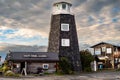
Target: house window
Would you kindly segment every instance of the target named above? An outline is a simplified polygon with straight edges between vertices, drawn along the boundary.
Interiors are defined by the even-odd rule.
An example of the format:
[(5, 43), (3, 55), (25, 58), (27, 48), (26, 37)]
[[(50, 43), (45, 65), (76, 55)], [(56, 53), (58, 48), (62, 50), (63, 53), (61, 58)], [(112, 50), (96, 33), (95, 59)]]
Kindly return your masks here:
[(43, 64), (43, 69), (48, 69), (49, 68), (49, 64)]
[(62, 23), (61, 26), (61, 31), (69, 31), (69, 24)]
[(110, 54), (112, 53), (112, 49), (111, 48), (107, 48), (107, 53)]
[(61, 41), (61, 45), (64, 46), (70, 46), (70, 40), (68, 39), (62, 39)]
[(100, 55), (101, 53), (101, 49), (99, 48), (95, 48), (95, 55)]
[(105, 52), (106, 51), (106, 47), (102, 47), (102, 52)]

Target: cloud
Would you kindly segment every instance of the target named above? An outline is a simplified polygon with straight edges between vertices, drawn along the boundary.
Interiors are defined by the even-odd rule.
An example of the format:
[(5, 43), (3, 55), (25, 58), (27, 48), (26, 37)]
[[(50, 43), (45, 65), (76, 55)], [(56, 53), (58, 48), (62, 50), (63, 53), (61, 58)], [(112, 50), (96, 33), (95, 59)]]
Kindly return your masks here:
[(17, 45), (13, 44), (5, 43), (0, 42), (1, 46), (0, 44), (0, 56), (2, 56), (2, 58), (1, 62), (3, 62), (5, 59), (7, 53), (9, 53), (9, 51), (18, 52), (46, 52), (47, 51), (47, 47), (45, 46), (39, 46), (35, 45), (33, 46), (21, 45)]
[(75, 9), (72, 11), (76, 13), (76, 21), (78, 33), (79, 43), (81, 44), (85, 43), (83, 44), (88, 44), (92, 45), (99, 42), (104, 41), (110, 42), (109, 41), (118, 43), (119, 45), (119, 42), (120, 38), (118, 34), (120, 34), (119, 29), (120, 31), (119, 25), (118, 27), (119, 23), (119, 21), (120, 15), (119, 17), (120, 11), (119, 4), (118, 6), (119, 1), (109, 0), (89, 0), (85, 1), (81, 4), (73, 8)]
[[(51, 18), (52, 6), (54, 2), (66, 1), (71, 3), (73, 4), (72, 11), (75, 15), (76, 24), (79, 42), (81, 44), (86, 44), (95, 45), (93, 44), (101, 41), (105, 41), (118, 42), (120, 39), (119, 35), (120, 33), (119, 23), (120, 21), (120, 9), (119, 5), (120, 1), (118, 0), (0, 0), (0, 42), (5, 43), (27, 45), (43, 45), (47, 46), (48, 44), (48, 39), (50, 28), (50, 22)], [(1, 50), (3, 49), (2, 47)]]
[[(25, 52), (23, 51), (28, 52), (39, 52), (39, 51), (43, 52), (47, 51), (47, 47), (45, 46), (39, 46), (35, 45), (33, 46), (19, 45), (12, 44), (4, 43), (7, 45), (5, 45), (2, 43), (4, 45), (0, 46), (1, 50), (1, 52), (3, 52), (7, 54), (9, 51), (9, 50), (12, 51), (16, 51), (20, 52), (18, 51)], [(8, 45), (10, 46), (7, 46)]]
[(48, 35), (43, 32), (36, 32), (35, 30), (26, 28), (27, 29), (24, 28), (22, 28), (16, 31), (12, 34), (6, 34), (7, 39), (8, 38), (12, 38), (20, 36), (19, 37), (27, 38), (31, 38), (37, 36), (41, 36), (41, 34), (44, 38), (46, 35)]

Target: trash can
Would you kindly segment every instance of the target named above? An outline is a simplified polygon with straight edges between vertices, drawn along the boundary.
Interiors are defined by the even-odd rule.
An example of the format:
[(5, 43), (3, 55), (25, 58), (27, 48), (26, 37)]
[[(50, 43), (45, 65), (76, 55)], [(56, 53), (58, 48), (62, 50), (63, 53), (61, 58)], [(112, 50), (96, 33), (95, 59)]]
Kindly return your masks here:
[(103, 69), (103, 64), (100, 64), (99, 67), (99, 69)]

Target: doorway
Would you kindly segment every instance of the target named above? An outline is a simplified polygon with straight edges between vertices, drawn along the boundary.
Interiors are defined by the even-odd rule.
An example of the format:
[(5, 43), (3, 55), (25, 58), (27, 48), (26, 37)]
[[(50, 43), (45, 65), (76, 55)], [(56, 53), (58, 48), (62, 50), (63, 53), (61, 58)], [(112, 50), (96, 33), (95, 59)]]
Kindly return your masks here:
[(23, 68), (25, 68), (25, 62), (21, 62), (20, 73), (22, 72)]

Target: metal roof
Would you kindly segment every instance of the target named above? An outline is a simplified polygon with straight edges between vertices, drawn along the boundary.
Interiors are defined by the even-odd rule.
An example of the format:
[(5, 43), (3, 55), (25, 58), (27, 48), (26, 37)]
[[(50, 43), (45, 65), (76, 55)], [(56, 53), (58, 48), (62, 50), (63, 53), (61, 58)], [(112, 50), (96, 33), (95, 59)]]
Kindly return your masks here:
[(72, 4), (67, 2), (62, 1), (64, 2), (59, 2), (52, 4), (55, 5), (63, 3), (68, 4), (71, 6), (72, 6)]
[(115, 47), (120, 47), (120, 45), (111, 43), (105, 42), (102, 42), (98, 43), (90, 47), (92, 48), (96, 47), (98, 45), (103, 44), (107, 44), (111, 45)]
[(6, 59), (6, 60), (15, 61), (59, 61), (58, 54), (57, 53), (43, 52), (11, 52), (7, 54)]

